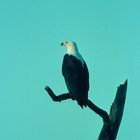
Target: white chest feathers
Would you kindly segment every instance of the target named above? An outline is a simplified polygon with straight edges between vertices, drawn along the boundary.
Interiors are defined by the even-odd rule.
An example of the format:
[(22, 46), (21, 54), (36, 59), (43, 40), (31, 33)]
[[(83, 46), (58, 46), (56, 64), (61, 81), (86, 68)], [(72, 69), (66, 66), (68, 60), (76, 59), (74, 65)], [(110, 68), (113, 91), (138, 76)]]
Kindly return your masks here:
[(83, 65), (85, 61), (84, 60), (82, 56), (78, 51), (77, 46), (68, 46), (67, 49), (67, 54), (69, 55), (73, 55), (74, 56), (81, 61), (82, 65)]

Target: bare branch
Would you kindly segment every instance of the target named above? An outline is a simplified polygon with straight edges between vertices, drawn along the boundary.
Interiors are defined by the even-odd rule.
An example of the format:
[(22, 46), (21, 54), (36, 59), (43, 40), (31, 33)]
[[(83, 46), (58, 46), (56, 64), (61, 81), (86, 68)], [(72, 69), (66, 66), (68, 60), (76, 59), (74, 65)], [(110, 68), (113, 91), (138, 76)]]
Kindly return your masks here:
[(46, 86), (45, 89), (48, 93), (50, 97), (51, 97), (53, 101), (58, 102), (60, 102), (64, 100), (71, 99), (71, 97), (69, 93), (66, 93), (56, 96), (50, 87)]
[[(98, 140), (115, 140), (118, 132), (121, 121), (123, 114), (124, 107), (125, 103), (127, 88), (127, 79), (124, 84), (120, 85), (117, 90), (116, 96), (110, 110), (110, 114), (108, 116), (107, 112), (97, 106), (92, 102), (88, 99), (87, 102), (87, 106), (96, 113), (103, 119), (103, 125), (102, 129), (98, 138)], [(56, 96), (50, 87), (46, 86), (45, 89), (48, 93), (50, 97), (51, 97), (53, 101), (58, 102), (58, 101), (60, 102), (64, 100), (71, 99), (73, 100), (70, 94), (68, 93), (63, 94)]]
[(96, 113), (102, 118), (104, 119), (102, 120), (108, 123), (110, 122), (109, 117), (109, 116), (106, 111), (105, 111), (97, 106), (92, 102), (89, 100), (88, 99), (87, 106)]
[(98, 139), (99, 140), (115, 140), (119, 129), (120, 124), (122, 119), (125, 102), (127, 89), (127, 79), (124, 84), (120, 85), (117, 90), (116, 96), (113, 103), (111, 107), (109, 116), (110, 120), (111, 123), (104, 123)]

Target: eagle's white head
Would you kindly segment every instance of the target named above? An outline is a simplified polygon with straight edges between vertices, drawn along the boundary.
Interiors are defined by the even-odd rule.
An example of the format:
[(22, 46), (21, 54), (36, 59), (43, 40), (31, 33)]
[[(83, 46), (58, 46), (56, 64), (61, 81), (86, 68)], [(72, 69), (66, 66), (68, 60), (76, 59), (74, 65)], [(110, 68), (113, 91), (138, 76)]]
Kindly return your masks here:
[(84, 64), (84, 60), (80, 53), (79, 53), (76, 43), (73, 41), (66, 41), (62, 43), (61, 42), (61, 46), (65, 46), (67, 50), (67, 54), (69, 55), (73, 55), (74, 56), (82, 62), (82, 64)]
[(72, 55), (76, 55), (74, 54), (78, 53), (78, 51), (76, 43), (73, 41), (66, 41), (62, 43), (61, 42), (61, 46), (65, 46), (67, 50), (67, 54)]

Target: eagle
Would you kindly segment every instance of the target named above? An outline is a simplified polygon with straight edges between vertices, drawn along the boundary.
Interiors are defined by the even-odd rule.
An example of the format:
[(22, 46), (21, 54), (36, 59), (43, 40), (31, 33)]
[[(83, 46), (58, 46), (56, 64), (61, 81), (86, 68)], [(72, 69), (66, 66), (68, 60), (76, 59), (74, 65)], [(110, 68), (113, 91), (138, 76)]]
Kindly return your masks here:
[(76, 100), (77, 102), (81, 107), (82, 108), (87, 106), (96, 113), (103, 118), (104, 121), (109, 122), (109, 116), (106, 111), (103, 110), (97, 106), (91, 101), (88, 99), (89, 83), (89, 74), (87, 66), (85, 61), (82, 56), (79, 52), (76, 43), (73, 41), (63, 41), (65, 42), (61, 43), (61, 46), (64, 46), (66, 49), (66, 53), (64, 56), (62, 66), (62, 74), (65, 80), (65, 81), (68, 91), (69, 92), (58, 95), (55, 95), (55, 94), (49, 86), (46, 86), (45, 89), (48, 93), (52, 100), (56, 102), (60, 102), (69, 99)]
[(86, 108), (88, 96), (89, 84), (89, 74), (87, 66), (85, 61), (82, 56), (79, 52), (76, 43), (73, 41), (66, 41), (62, 43), (61, 44), (62, 47), (63, 45), (66, 49), (66, 54), (64, 56), (62, 66), (62, 73), (64, 77), (67, 88), (72, 99), (77, 101), (78, 104), (83, 108), (84, 105)]

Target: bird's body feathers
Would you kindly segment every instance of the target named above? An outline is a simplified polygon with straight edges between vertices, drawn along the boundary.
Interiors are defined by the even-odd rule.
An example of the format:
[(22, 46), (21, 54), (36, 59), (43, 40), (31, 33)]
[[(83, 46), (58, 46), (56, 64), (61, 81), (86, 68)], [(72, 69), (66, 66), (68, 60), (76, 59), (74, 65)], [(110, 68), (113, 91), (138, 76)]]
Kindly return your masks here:
[(76, 100), (81, 107), (86, 106), (86, 103), (88, 98), (89, 82), (89, 75), (87, 66), (85, 62), (83, 63), (73, 55), (71, 55), (65, 54), (63, 61), (62, 68), (62, 73), (64, 77), (66, 84), (72, 99)]

